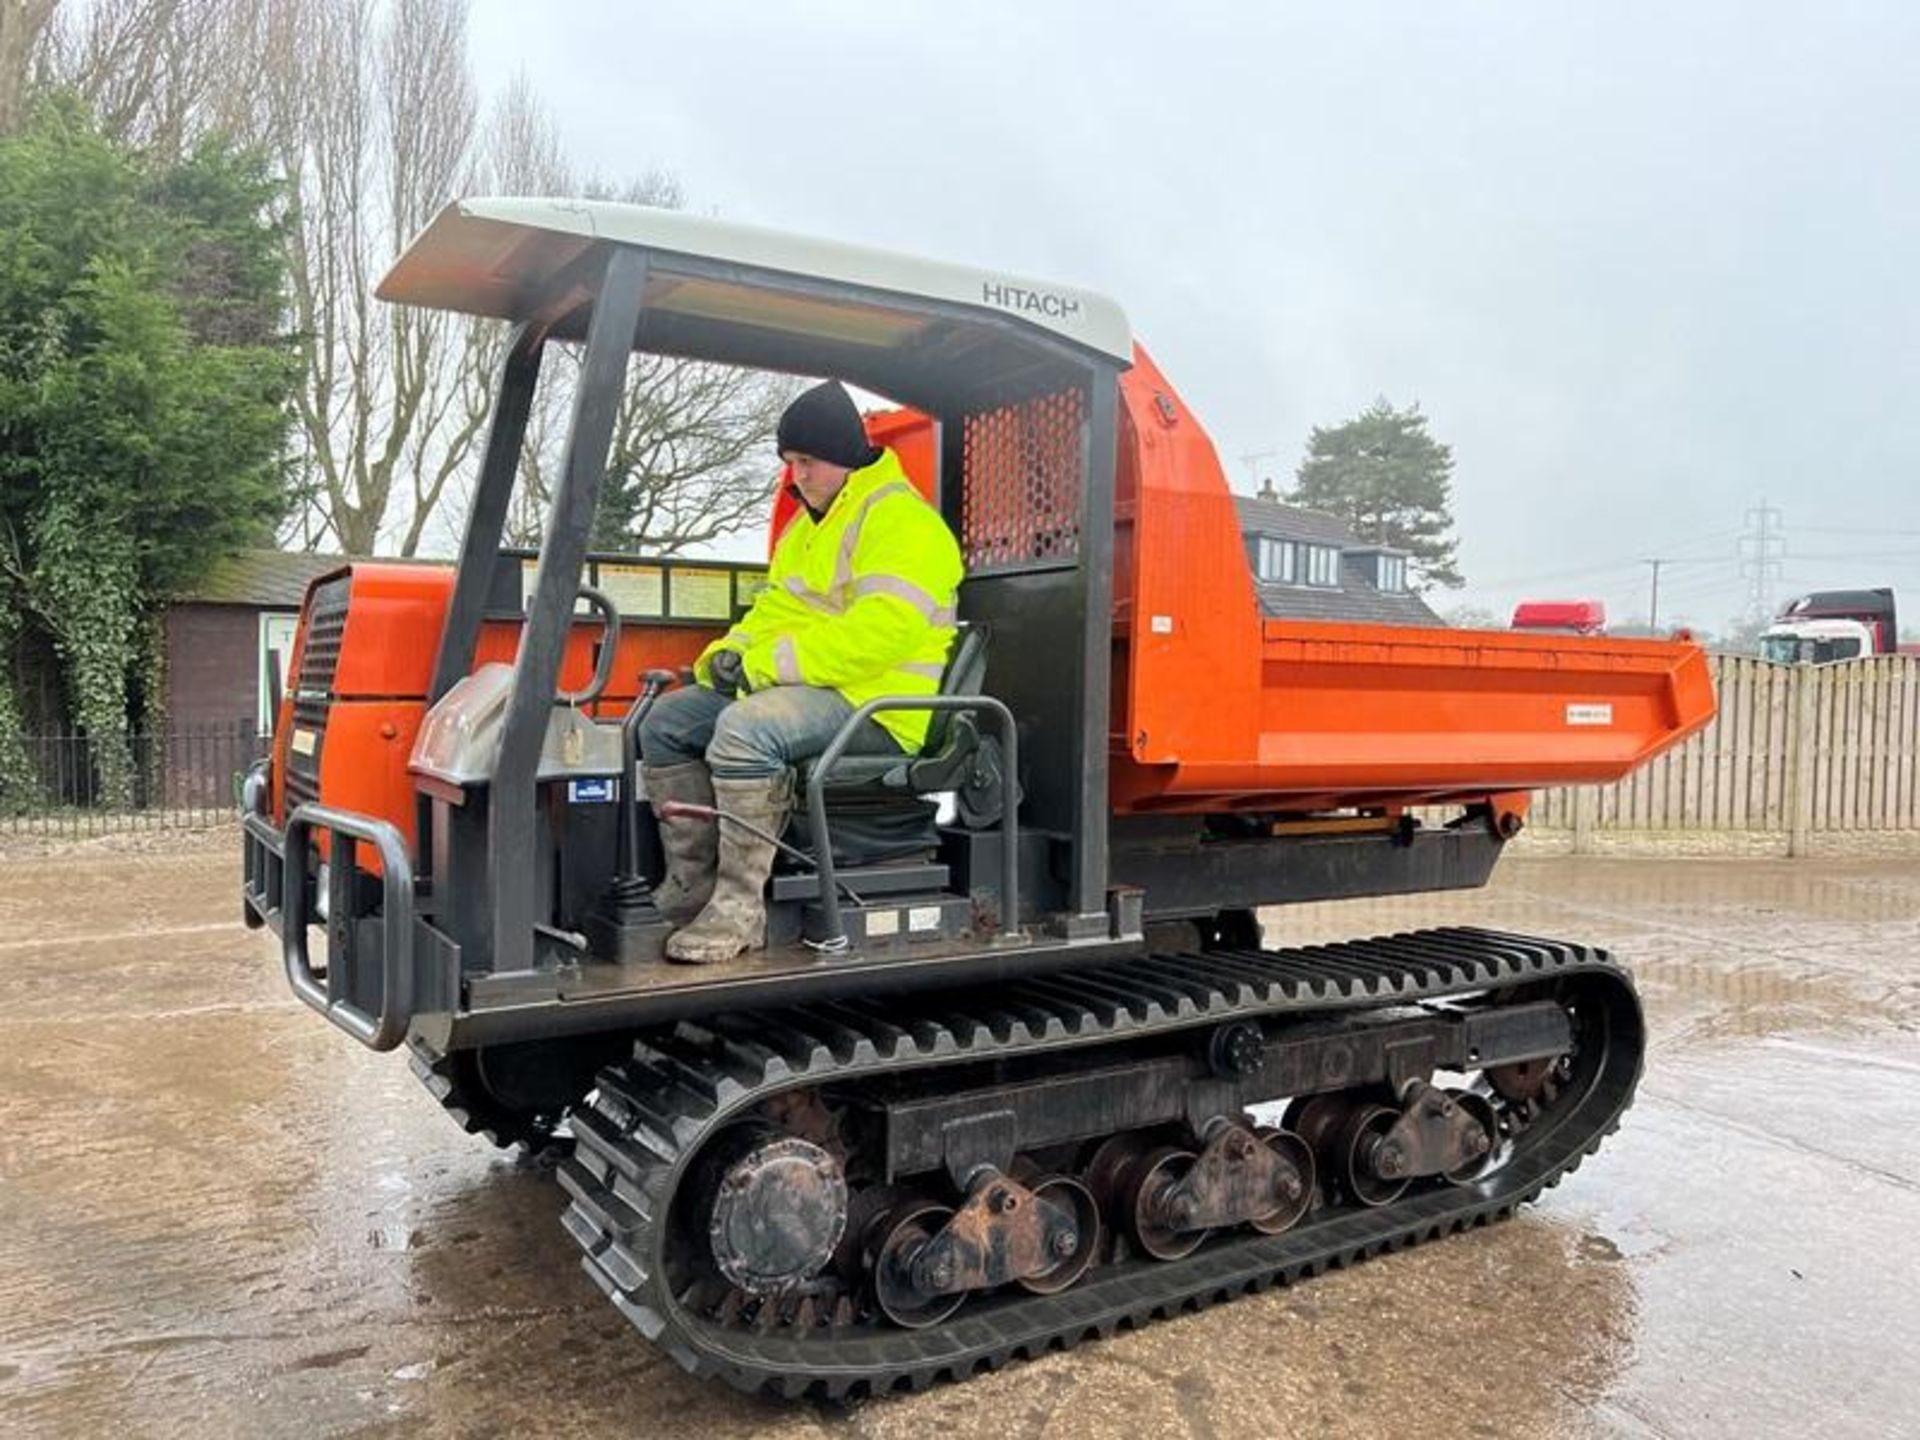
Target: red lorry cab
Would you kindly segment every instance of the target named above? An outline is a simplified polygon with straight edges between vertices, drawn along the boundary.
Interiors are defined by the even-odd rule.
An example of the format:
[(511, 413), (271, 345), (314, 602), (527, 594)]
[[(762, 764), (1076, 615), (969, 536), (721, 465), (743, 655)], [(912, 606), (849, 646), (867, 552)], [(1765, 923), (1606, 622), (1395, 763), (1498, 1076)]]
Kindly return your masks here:
[(1605, 632), (1607, 623), (1604, 602), (1597, 600), (1540, 600), (1521, 602), (1514, 610), (1510, 623), (1510, 630), (1583, 635), (1597, 635)]

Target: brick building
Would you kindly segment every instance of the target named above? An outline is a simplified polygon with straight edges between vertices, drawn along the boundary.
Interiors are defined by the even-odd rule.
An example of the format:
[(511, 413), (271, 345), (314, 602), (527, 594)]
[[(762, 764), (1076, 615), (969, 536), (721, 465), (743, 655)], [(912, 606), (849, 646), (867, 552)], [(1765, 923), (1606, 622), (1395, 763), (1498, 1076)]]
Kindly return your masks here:
[(251, 723), (261, 735), (270, 728), (268, 671), (269, 655), (278, 652), (282, 680), (297, 618), (309, 581), (346, 563), (339, 556), (249, 549), (215, 565), (185, 594), (170, 606), (165, 619), (167, 718), (169, 729), (186, 731), (235, 730)]

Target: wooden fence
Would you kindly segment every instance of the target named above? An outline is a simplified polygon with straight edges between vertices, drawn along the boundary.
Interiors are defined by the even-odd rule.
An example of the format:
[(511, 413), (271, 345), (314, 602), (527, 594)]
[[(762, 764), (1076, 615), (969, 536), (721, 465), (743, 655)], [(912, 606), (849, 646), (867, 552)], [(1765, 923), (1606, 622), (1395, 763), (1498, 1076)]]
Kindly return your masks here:
[(1920, 832), (1920, 657), (1886, 656), (1822, 666), (1784, 666), (1746, 657), (1712, 657), (1719, 714), (1704, 731), (1616, 785), (1544, 793), (1536, 799), (1530, 822), (1539, 831), (1571, 834), (1575, 850), (1591, 849), (1595, 837), (1617, 832), (1768, 837), (1789, 855), (1810, 854), (1824, 834)]

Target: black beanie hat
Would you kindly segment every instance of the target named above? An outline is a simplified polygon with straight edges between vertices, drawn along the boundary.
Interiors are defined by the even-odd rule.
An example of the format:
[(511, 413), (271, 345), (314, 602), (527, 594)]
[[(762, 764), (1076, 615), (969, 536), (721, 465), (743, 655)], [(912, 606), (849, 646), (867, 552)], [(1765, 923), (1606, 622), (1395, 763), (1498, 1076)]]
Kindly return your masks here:
[(830, 380), (802, 392), (784, 411), (777, 426), (777, 450), (782, 454), (793, 451), (853, 470), (872, 463), (878, 452), (868, 439), (861, 418), (851, 397), (839, 382)]

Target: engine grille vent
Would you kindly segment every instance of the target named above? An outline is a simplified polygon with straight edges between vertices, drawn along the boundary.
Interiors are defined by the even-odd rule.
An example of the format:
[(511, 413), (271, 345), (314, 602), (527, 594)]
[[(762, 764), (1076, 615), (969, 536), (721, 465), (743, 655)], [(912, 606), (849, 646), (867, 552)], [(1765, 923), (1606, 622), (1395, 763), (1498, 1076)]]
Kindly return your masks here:
[(350, 597), (350, 576), (342, 576), (318, 588), (311, 598), (308, 610), (301, 668), (296, 683), (296, 691), (307, 697), (330, 696), (340, 656)]
[(320, 766), (350, 601), (351, 575), (343, 575), (315, 589), (310, 598), (303, 622), (302, 660), (292, 693), (293, 735), (282, 780), (286, 808), (320, 799)]

